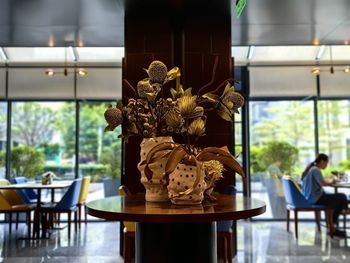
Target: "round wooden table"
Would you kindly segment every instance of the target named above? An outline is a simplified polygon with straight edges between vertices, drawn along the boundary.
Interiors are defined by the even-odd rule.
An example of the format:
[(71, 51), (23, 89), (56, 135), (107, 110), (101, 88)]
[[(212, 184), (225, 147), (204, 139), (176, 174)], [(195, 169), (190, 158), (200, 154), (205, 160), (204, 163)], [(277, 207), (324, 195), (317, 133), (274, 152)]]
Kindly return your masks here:
[(265, 212), (266, 206), (264, 202), (257, 200), (240, 196), (224, 195), (214, 195), (218, 199), (214, 202), (205, 202), (200, 205), (186, 206), (173, 205), (169, 202), (145, 202), (144, 195), (122, 196), (109, 197), (87, 203), (87, 211), (89, 215), (109, 220), (124, 221), (132, 221), (137, 222), (136, 241), (136, 262), (150, 262), (154, 263), (161, 262), (206, 262), (211, 263), (217, 261), (216, 256), (216, 221), (245, 219), (259, 215)]

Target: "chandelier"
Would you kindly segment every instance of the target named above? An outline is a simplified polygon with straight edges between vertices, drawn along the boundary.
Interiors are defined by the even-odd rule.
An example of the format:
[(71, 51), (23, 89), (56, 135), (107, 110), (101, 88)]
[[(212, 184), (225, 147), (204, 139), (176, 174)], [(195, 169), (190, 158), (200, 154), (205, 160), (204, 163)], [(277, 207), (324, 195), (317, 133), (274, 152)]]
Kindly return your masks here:
[[(322, 68), (318, 65), (316, 67), (312, 68), (311, 73), (315, 75), (319, 75), (322, 72), (330, 72), (328, 73), (333, 74), (337, 71), (341, 71), (345, 73), (350, 73), (350, 67), (348, 66), (347, 66), (342, 69), (336, 69), (334, 68), (332, 52), (332, 48), (331, 44), (329, 47), (330, 59), (330, 69)], [(320, 48), (318, 53), (316, 57), (317, 65), (318, 63), (325, 51), (326, 47), (327, 46), (322, 45)]]
[(52, 68), (48, 68), (45, 72), (46, 75), (50, 77), (61, 74), (61, 75), (68, 76), (68, 75), (73, 73), (83, 77), (83, 76), (87, 76), (87, 70), (83, 68), (76, 68), (75, 64), (72, 71), (68, 66), (67, 59), (67, 52), (69, 49), (71, 53), (73, 58), (74, 64), (77, 62), (77, 57), (75, 54), (72, 46), (68, 46), (70, 47), (65, 47), (65, 58), (63, 71), (57, 70)]

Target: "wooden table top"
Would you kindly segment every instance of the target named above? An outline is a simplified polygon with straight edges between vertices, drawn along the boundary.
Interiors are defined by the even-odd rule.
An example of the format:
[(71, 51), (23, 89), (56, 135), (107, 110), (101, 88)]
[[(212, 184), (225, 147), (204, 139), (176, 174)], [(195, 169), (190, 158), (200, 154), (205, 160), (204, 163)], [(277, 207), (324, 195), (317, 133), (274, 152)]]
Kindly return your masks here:
[(214, 202), (204, 202), (204, 204), (187, 206), (181, 205), (175, 205), (168, 202), (146, 202), (143, 194), (128, 196), (115, 196), (92, 201), (87, 204), (87, 211), (89, 215), (109, 220), (142, 222), (157, 223), (174, 223), (197, 222), (208, 222), (226, 220), (235, 220), (248, 218), (259, 215), (265, 212), (266, 206), (264, 202), (254, 199), (239, 196), (225, 195), (222, 194), (214, 196), (218, 199)]

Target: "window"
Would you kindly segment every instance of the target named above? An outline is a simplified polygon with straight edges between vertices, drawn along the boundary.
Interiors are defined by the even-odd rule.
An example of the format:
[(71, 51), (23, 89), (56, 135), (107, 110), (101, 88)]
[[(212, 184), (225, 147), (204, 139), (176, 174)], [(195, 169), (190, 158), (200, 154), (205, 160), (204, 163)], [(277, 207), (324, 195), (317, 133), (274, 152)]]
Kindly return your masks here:
[(121, 175), (122, 139), (117, 137), (121, 132), (121, 127), (117, 127), (114, 132), (103, 132), (107, 124), (104, 118), (104, 113), (107, 107), (108, 103), (98, 102), (80, 102), (79, 145), (79, 176), (85, 176), (90, 175), (92, 183), (95, 183), (96, 188), (93, 196), (89, 196), (89, 200), (103, 197), (105, 192), (101, 183), (105, 178), (115, 179), (120, 181)]
[(67, 102), (14, 102), (12, 103), (11, 138), (11, 176), (23, 176), (31, 178), (39, 177), (44, 171), (52, 171), (62, 179), (70, 179), (74, 178), (75, 156), (75, 103)]
[(259, 217), (268, 217), (285, 219), (285, 204), (282, 183), (278, 178), (285, 174), (294, 175), (298, 180), (303, 169), (310, 161), (314, 159), (314, 124), (313, 101), (253, 101), (248, 104), (251, 110), (250, 119), (250, 160), (252, 188), (252, 196), (264, 200), (267, 204), (267, 212)]
[(6, 162), (5, 164), (6, 159), (6, 155), (7, 137), (7, 103), (5, 102), (0, 102), (0, 178), (5, 178), (6, 166)]

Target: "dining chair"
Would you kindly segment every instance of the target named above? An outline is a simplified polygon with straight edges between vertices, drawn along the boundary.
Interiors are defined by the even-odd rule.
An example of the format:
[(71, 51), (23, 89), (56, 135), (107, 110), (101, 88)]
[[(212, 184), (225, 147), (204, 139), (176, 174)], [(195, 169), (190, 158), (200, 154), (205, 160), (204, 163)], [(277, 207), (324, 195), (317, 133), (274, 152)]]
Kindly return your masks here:
[[(224, 262), (228, 262), (231, 263), (232, 261), (232, 230), (233, 220), (225, 220), (223, 221), (217, 221), (217, 239), (218, 249), (217, 253), (219, 257), (219, 255), (223, 255)], [(224, 189), (223, 193), (226, 194), (231, 195), (235, 195), (237, 191), (234, 185), (229, 185)], [(221, 244), (221, 246), (222, 250), (220, 254), (219, 248), (220, 250), (219, 244)]]
[(47, 235), (46, 234), (46, 230), (54, 225), (53, 219), (55, 214), (67, 213), (68, 217), (68, 222), (67, 220), (68, 228), (68, 239), (71, 235), (71, 213), (74, 212), (75, 231), (77, 231), (77, 218), (78, 204), (81, 187), (82, 179), (80, 178), (74, 180), (62, 197), (59, 202), (55, 203), (50, 202), (42, 205), (40, 209), (40, 213), (42, 214), (43, 224), (43, 236)]
[(335, 230), (334, 227), (332, 217), (332, 208), (322, 205), (315, 205), (309, 204), (303, 195), (301, 188), (292, 176), (283, 176), (282, 180), (285, 197), (287, 205), (286, 204), (287, 214), (287, 231), (289, 232), (290, 215), (290, 211), (294, 211), (295, 238), (298, 239), (298, 212), (315, 212), (315, 219), (317, 226), (318, 231), (321, 231), (320, 224), (320, 212), (324, 210), (325, 214), (326, 224), (329, 231), (330, 236), (332, 237)]
[[(133, 260), (135, 252), (135, 239), (136, 223), (134, 222), (123, 221), (124, 228), (123, 229), (123, 255), (124, 261), (125, 263), (129, 263)], [(131, 194), (130, 190), (124, 185), (119, 186), (119, 194), (122, 196), (130, 196)]]
[[(20, 201), (18, 196), (14, 195), (10, 190), (11, 189), (1, 189), (0, 192), (0, 213), (4, 213), (10, 215), (8, 216), (9, 220), (9, 232), (11, 235), (12, 231), (12, 214), (15, 213), (16, 215), (16, 230), (18, 227), (18, 214), (21, 213), (26, 213), (27, 235), (29, 239), (31, 236), (31, 212), (35, 210), (35, 205), (20, 203), (16, 203), (15, 200)], [(10, 198), (14, 197), (14, 199)]]
[[(2, 189), (1, 191), (6, 200), (8, 201), (10, 205), (23, 205), (24, 203), (22, 199), (14, 189)], [(11, 184), (9, 180), (5, 179), (0, 179), (0, 186), (4, 186), (9, 185)], [(16, 229), (18, 229), (19, 218), (20, 212), (16, 213)], [(12, 218), (11, 219), (12, 221)]]
[(81, 187), (78, 204), (78, 213), (79, 219), (78, 217), (79, 229), (81, 226), (81, 219), (82, 207), (84, 207), (84, 215), (85, 225), (87, 222), (87, 213), (85, 205), (89, 190), (91, 180), (91, 176), (84, 176), (82, 180)]
[[(18, 189), (17, 192), (21, 197), (25, 203), (29, 204), (33, 204), (37, 202), (37, 197), (38, 199), (37, 193), (32, 189)], [(11, 179), (11, 182), (14, 184), (21, 184), (28, 183), (28, 179), (26, 177), (22, 176), (20, 177), (16, 177)]]

